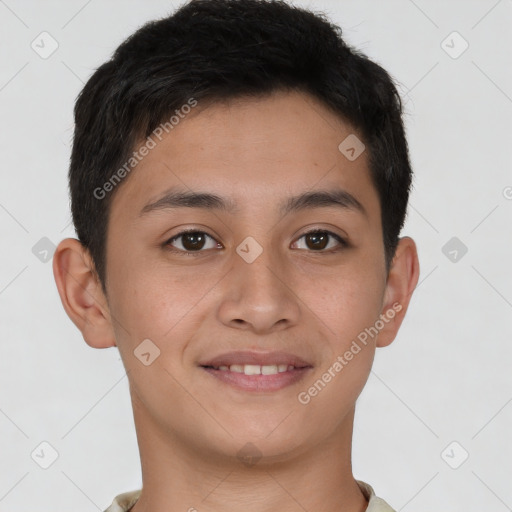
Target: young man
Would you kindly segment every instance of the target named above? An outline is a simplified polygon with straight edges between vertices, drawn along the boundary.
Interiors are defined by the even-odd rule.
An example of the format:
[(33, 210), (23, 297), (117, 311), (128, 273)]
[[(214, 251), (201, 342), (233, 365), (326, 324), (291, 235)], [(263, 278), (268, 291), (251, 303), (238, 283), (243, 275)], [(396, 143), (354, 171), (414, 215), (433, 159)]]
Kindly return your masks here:
[(380, 512), (393, 510), (367, 484), (354, 478), (351, 466), (351, 445), (355, 403), (368, 378), (376, 348), (390, 344), (396, 336), (418, 279), (419, 267), (414, 240), (399, 236), (406, 212), (411, 176), (399, 95), (386, 71), (343, 42), (339, 29), (322, 16), (276, 1), (240, 0), (196, 0), (181, 7), (173, 16), (145, 25), (122, 44), (88, 81), (75, 104), (75, 133), (69, 174), (73, 218), (79, 240), (63, 239), (54, 255), (54, 275), (64, 308), (89, 345), (96, 348), (118, 347), (127, 372), (142, 466), (142, 488), (117, 496), (108, 511), (252, 511)]

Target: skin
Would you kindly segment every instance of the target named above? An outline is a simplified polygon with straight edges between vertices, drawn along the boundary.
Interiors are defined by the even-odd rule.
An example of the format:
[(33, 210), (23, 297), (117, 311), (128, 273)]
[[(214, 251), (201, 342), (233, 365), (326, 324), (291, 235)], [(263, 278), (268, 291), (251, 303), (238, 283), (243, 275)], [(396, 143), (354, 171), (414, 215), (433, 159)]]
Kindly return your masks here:
[[(368, 505), (351, 472), (351, 446), (355, 403), (369, 376), (376, 347), (388, 346), (395, 338), (418, 280), (419, 266), (415, 243), (410, 237), (401, 238), (390, 272), (386, 273), (379, 201), (368, 170), (366, 151), (351, 162), (337, 149), (340, 142), (356, 131), (308, 94), (280, 92), (262, 99), (245, 99), (197, 107), (152, 149), (115, 193), (111, 208), (107, 244), (107, 297), (102, 292), (89, 254), (76, 239), (64, 239), (54, 255), (54, 275), (64, 308), (89, 345), (98, 349), (117, 345), (128, 375), (142, 466), (143, 491), (132, 511), (188, 510), (209, 511), (276, 511), (363, 512)], [(232, 350), (287, 351), (305, 358), (313, 367), (302, 381), (274, 392), (248, 392), (232, 388), (199, 368), (198, 362)], [(236, 202), (237, 212), (188, 207), (161, 209), (140, 216), (142, 208), (176, 185), (189, 191), (214, 193)], [(309, 389), (362, 332), (396, 304), (402, 307), (329, 383), (305, 405), (297, 400), (298, 393)], [(360, 201), (366, 212), (335, 206), (309, 208), (283, 216), (276, 208), (284, 199), (304, 192), (342, 188)], [(165, 243), (186, 227), (211, 235), (197, 256), (171, 252)], [(160, 356), (146, 367), (133, 353), (139, 344), (148, 337), (160, 349)], [(252, 263), (245, 262), (235, 250), (250, 235), (264, 250)], [(312, 228), (330, 231), (349, 242), (346, 247), (331, 237), (319, 250), (304, 233)], [(245, 446), (260, 456), (256, 463), (244, 464), (237, 454)], [(192, 247), (182, 236), (171, 243), (176, 250)]]

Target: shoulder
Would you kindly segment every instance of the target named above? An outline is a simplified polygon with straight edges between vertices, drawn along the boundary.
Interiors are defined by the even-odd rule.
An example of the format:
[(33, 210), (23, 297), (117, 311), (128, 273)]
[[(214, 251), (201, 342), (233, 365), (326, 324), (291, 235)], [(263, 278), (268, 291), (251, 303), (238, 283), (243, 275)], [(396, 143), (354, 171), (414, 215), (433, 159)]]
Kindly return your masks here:
[(128, 512), (133, 506), (139, 498), (141, 493), (141, 489), (123, 493), (116, 496), (112, 502), (112, 504), (103, 512)]
[[(365, 512), (395, 512), (384, 500), (376, 496), (372, 487), (368, 484), (360, 480), (356, 480), (364, 495), (368, 502), (368, 506)], [(128, 512), (130, 508), (134, 505), (140, 496), (142, 490), (138, 490), (130, 491), (117, 495), (114, 499), (112, 503), (104, 512)]]
[(368, 502), (368, 506), (365, 512), (395, 512), (384, 500), (376, 496), (374, 491), (372, 487), (368, 484), (360, 480), (356, 480), (356, 481)]

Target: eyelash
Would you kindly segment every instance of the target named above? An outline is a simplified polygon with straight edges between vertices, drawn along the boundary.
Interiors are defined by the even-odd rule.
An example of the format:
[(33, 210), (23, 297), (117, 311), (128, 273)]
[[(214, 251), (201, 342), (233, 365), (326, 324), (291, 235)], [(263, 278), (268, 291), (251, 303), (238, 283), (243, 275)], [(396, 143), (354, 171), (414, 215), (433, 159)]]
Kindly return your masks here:
[[(207, 250), (189, 251), (173, 248), (171, 243), (183, 236), (190, 233), (203, 234), (215, 241), (215, 239), (206, 232), (195, 229), (189, 229), (180, 232), (165, 242), (164, 246), (168, 251), (182, 255), (189, 256), (198, 256)], [(315, 250), (309, 250), (309, 252), (316, 253), (324, 253), (331, 254), (349, 246), (348, 242), (338, 235), (328, 230), (316, 229), (312, 229), (302, 234), (297, 240), (299, 240), (309, 234), (326, 234), (330, 237), (335, 239), (340, 245), (340, 247), (326, 250), (326, 249), (314, 251)]]

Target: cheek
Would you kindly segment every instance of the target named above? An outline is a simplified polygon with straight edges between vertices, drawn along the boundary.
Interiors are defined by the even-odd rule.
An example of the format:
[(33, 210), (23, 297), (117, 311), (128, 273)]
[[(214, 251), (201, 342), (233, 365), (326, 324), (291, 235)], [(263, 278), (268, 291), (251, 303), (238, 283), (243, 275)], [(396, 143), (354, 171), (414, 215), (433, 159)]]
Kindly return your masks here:
[(368, 334), (370, 328), (379, 317), (384, 286), (380, 284), (378, 275), (369, 273), (365, 274), (354, 271), (327, 281), (321, 287), (311, 288), (309, 292), (315, 308), (314, 312), (323, 324), (329, 328), (325, 330), (327, 338), (321, 366), (307, 388), (301, 389), (302, 393), (298, 398), (299, 402), (305, 406), (313, 418), (322, 418), (322, 425), (314, 427), (321, 429), (326, 433), (338, 428), (364, 387), (370, 373), (375, 353), (375, 339)]
[(373, 324), (379, 316), (385, 287), (382, 275), (377, 272), (370, 266), (357, 268), (356, 266), (345, 267), (324, 276), (303, 282), (302, 290), (299, 295), (304, 302), (327, 328), (335, 343), (343, 345), (355, 337), (368, 326)]
[(165, 264), (158, 262), (145, 263), (143, 259), (124, 260), (124, 262), (109, 273), (109, 303), (117, 338), (124, 344), (134, 348), (144, 339), (152, 339), (161, 349), (176, 351), (180, 349), (179, 339), (187, 340), (187, 330), (191, 330), (190, 319), (194, 319), (193, 323), (197, 326), (197, 321), (194, 317), (200, 309), (201, 301), (205, 300), (210, 289), (215, 282), (215, 276), (208, 278), (201, 272), (181, 272), (168, 268)]

